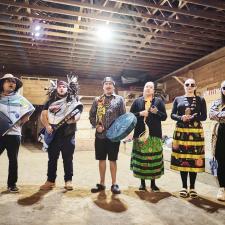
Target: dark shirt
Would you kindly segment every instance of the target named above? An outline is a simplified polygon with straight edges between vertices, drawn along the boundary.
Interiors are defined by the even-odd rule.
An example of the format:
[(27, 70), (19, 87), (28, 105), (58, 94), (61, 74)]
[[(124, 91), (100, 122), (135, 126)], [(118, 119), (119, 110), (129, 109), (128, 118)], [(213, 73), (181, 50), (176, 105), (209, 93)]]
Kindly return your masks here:
[[(148, 134), (152, 136), (161, 138), (162, 136), (162, 134), (161, 121), (165, 121), (167, 117), (167, 115), (164, 102), (160, 98), (156, 97), (154, 97), (152, 101), (152, 106), (153, 106), (157, 107), (158, 111), (156, 114), (150, 112), (148, 117), (146, 119), (146, 124), (148, 125), (150, 134)], [(144, 121), (144, 117), (139, 115), (139, 112), (145, 110), (145, 102), (144, 97), (138, 97), (133, 103), (131, 107), (130, 112), (134, 113), (134, 114), (137, 118), (137, 123), (134, 132), (134, 138), (137, 138), (145, 129)]]
[[(64, 124), (58, 128), (55, 134), (55, 137), (64, 137), (73, 136), (75, 134), (76, 128), (76, 123), (68, 124), (66, 123)], [(43, 110), (48, 110), (48, 109), (53, 102), (60, 100), (60, 98), (56, 98), (56, 99), (53, 100), (53, 99), (47, 101), (43, 107)]]
[(171, 118), (179, 122), (182, 122), (181, 116), (185, 115), (185, 110), (186, 108), (190, 108), (190, 104), (191, 105), (194, 98), (196, 98), (196, 105), (192, 111), (191, 110), (191, 115), (194, 115), (192, 121), (205, 121), (207, 118), (207, 111), (205, 99), (203, 97), (195, 96), (197, 97), (192, 97), (178, 96), (180, 97), (176, 97), (173, 103), (172, 111), (171, 114)]
[[(109, 104), (108, 108), (107, 106), (106, 108), (106, 112), (105, 114), (102, 122), (104, 127), (104, 131), (101, 133), (96, 132), (96, 137), (102, 139), (106, 138), (106, 132), (107, 130), (111, 125), (119, 116), (123, 115), (126, 111), (125, 107), (125, 103), (123, 97), (115, 94), (110, 95), (112, 96), (104, 96)], [(93, 103), (89, 113), (89, 118), (90, 122), (93, 127), (96, 127), (98, 120), (97, 115), (98, 103), (99, 99), (103, 96), (100, 96), (96, 98)]]

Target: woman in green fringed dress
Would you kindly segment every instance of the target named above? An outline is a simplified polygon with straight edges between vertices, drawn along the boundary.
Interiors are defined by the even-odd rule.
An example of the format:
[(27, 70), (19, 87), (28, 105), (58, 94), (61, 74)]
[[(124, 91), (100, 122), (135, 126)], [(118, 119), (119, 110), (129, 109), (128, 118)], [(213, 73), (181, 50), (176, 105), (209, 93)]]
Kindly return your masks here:
[[(147, 82), (144, 87), (143, 96), (136, 99), (133, 103), (130, 110), (137, 118), (137, 124), (134, 131), (134, 136), (132, 153), (131, 158), (131, 168), (134, 176), (141, 179), (141, 184), (138, 190), (146, 190), (145, 180), (151, 180), (151, 190), (155, 192), (159, 191), (159, 189), (155, 183), (155, 179), (160, 178), (164, 173), (164, 168), (162, 146), (161, 138), (162, 136), (161, 121), (166, 120), (167, 116), (164, 103), (161, 98), (154, 97), (154, 82)], [(144, 135), (142, 135), (144, 131), (148, 132), (147, 138), (143, 138)]]

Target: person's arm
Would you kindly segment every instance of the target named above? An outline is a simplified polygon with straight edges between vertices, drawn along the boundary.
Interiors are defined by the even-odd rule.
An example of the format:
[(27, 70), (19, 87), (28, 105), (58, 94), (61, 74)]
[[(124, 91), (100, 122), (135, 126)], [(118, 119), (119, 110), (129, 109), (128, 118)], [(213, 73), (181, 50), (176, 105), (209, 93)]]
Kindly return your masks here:
[(20, 119), (18, 123), (19, 126), (23, 126), (28, 120), (29, 122), (30, 114), (28, 113), (26, 114), (22, 117)]
[(194, 117), (190, 119), (192, 119), (200, 121), (205, 121), (207, 118), (207, 109), (206, 102), (204, 98), (200, 98), (200, 105), (201, 103), (200, 107), (200, 111), (197, 115), (193, 116)]
[(214, 102), (213, 102), (212, 106), (211, 106), (209, 114), (209, 118), (212, 120), (216, 120), (214, 121), (225, 123), (225, 111), (220, 111), (219, 107), (221, 106), (221, 102), (222, 101), (218, 100)]
[(97, 106), (97, 100), (95, 99), (89, 112), (89, 118), (90, 122), (93, 127), (96, 127), (96, 120)]
[(178, 102), (177, 103), (177, 98), (174, 99), (176, 100), (174, 100), (172, 109), (171, 114), (171, 119), (175, 120), (176, 121), (182, 121), (182, 116), (177, 115), (178, 110), (177, 106)]
[(157, 107), (155, 106), (154, 106), (150, 108), (150, 112), (160, 117), (160, 120), (165, 121), (167, 119), (167, 115), (164, 102), (163, 102), (160, 98), (159, 103)]
[(42, 123), (46, 129), (48, 133), (52, 133), (53, 132), (53, 128), (52, 127), (49, 123), (48, 118), (48, 110), (44, 110), (41, 112), (41, 116), (40, 119)]
[(136, 99), (132, 104), (130, 110), (131, 114), (132, 113), (137, 117), (148, 117), (149, 112), (146, 110), (140, 111), (140, 107), (138, 107), (138, 99)]
[(81, 115), (80, 111), (79, 113), (78, 113), (67, 121), (66, 123), (69, 124), (75, 123), (80, 119)]

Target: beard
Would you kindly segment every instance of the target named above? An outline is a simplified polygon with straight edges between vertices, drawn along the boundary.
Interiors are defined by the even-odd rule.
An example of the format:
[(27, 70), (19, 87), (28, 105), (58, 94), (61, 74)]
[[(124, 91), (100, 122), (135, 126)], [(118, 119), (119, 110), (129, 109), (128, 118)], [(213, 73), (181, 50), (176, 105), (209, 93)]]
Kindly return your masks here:
[(62, 98), (66, 97), (68, 93), (67, 92), (64, 94), (57, 93), (57, 97)]

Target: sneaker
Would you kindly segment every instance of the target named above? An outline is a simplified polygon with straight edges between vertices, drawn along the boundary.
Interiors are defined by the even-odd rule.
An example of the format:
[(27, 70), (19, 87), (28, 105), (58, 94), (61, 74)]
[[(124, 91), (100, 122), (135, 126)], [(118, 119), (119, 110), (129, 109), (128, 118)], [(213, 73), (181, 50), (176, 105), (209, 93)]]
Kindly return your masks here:
[(9, 186), (8, 189), (9, 192), (14, 193), (18, 193), (19, 192), (19, 188), (15, 185), (11, 186)]
[(93, 193), (101, 192), (101, 191), (105, 190), (106, 186), (105, 188), (105, 185), (100, 184), (96, 184), (96, 187), (92, 188), (91, 191)]
[(73, 190), (73, 188), (72, 181), (66, 181), (65, 184), (64, 188), (69, 191)]
[(113, 184), (111, 187), (111, 190), (113, 194), (120, 194), (121, 192), (119, 186), (117, 184)]
[(42, 190), (46, 191), (51, 190), (55, 187), (55, 183), (54, 182), (46, 181), (45, 184), (44, 183), (41, 187), (40, 185), (40, 190)]
[(221, 188), (219, 188), (217, 195), (217, 200), (221, 201), (225, 201), (225, 188), (223, 187)]

